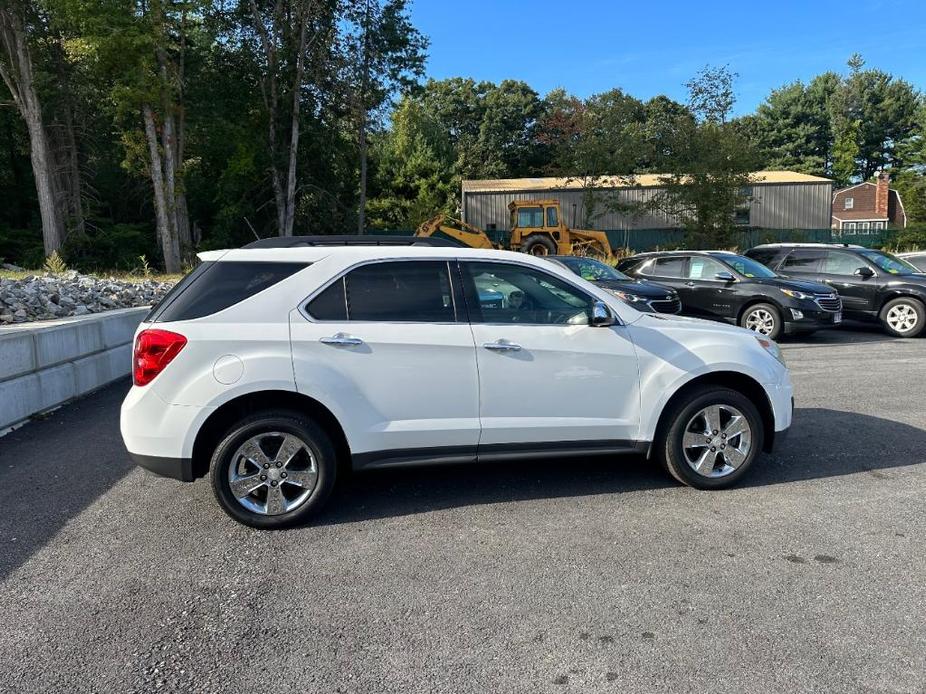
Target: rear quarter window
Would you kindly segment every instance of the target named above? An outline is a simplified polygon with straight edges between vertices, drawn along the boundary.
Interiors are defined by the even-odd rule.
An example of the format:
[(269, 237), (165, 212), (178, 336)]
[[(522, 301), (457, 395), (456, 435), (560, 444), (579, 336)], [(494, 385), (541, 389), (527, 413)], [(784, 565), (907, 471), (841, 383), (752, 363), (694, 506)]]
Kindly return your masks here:
[(307, 267), (309, 263), (279, 262), (252, 262), (220, 261), (201, 264), (182, 280), (149, 315), (148, 320), (155, 322), (169, 322), (195, 319), (214, 314), (255, 295)]

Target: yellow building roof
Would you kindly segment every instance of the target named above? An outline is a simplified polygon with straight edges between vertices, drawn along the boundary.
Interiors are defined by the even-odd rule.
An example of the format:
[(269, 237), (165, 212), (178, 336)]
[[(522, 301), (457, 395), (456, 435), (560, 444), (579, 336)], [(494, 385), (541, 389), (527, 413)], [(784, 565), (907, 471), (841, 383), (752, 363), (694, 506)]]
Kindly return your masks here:
[[(607, 176), (599, 177), (593, 181), (587, 181), (581, 177), (549, 177), (502, 179), (465, 180), (461, 183), (463, 192), (531, 191), (546, 190), (580, 189), (592, 184), (597, 188), (658, 187), (662, 186), (662, 178), (668, 174), (641, 174), (633, 176)], [(830, 179), (791, 171), (758, 171), (753, 174), (754, 182), (759, 184), (794, 183), (831, 183)]]

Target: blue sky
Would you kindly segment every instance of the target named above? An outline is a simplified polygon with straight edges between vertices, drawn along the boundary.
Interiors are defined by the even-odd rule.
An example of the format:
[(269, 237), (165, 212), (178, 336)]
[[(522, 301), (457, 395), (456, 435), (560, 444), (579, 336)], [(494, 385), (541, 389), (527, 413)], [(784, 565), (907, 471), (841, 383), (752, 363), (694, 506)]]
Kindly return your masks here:
[(465, 76), (497, 82), (507, 78), (522, 79), (542, 94), (558, 86), (582, 97), (618, 86), (642, 99), (662, 93), (684, 102), (684, 83), (705, 64), (728, 65), (738, 73), (736, 115), (753, 111), (771, 89), (800, 78), (805, 81), (826, 70), (846, 72), (846, 61), (853, 52), (861, 53), (869, 67), (878, 67), (926, 90), (926, 0), (890, 0), (713, 2), (588, 0), (494, 0), (412, 0), (411, 13), (415, 25), (431, 39), (427, 77)]

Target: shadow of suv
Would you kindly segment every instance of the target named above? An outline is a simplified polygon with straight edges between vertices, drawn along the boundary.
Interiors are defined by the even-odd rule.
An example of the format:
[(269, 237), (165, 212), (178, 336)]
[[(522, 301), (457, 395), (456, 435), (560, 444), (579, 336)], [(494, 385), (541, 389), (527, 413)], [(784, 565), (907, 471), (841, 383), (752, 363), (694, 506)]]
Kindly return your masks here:
[(886, 252), (845, 244), (793, 244), (760, 245), (746, 252), (747, 256), (756, 260), (787, 277), (823, 283), (840, 293), (846, 317), (880, 322), (889, 334), (901, 337), (913, 337), (920, 334), (926, 326), (926, 274), (910, 262)]
[(755, 260), (727, 251), (666, 251), (639, 254), (626, 259), (618, 265), (618, 269), (633, 277), (645, 278), (676, 289), (682, 302), (682, 314), (730, 322), (775, 339), (781, 334), (807, 334), (822, 328), (833, 327), (841, 322), (841, 302), (834, 290), (815, 282), (804, 282), (785, 279)]

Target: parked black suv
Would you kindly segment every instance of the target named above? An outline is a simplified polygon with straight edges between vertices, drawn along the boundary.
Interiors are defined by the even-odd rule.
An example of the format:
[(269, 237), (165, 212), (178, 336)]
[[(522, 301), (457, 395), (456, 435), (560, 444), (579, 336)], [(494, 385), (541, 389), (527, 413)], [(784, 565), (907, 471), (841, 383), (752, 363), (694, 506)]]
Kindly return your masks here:
[(637, 310), (645, 312), (654, 312), (676, 314), (680, 312), (682, 305), (677, 292), (670, 287), (651, 282), (636, 280), (626, 275), (607, 264), (595, 259), (577, 256), (545, 256), (546, 260), (559, 264), (582, 278), (599, 286), (614, 294)]
[(831, 327), (841, 322), (841, 300), (832, 289), (818, 283), (786, 280), (755, 260), (726, 251), (668, 251), (638, 254), (622, 261), (617, 268), (630, 275), (653, 280), (676, 289), (681, 299), (683, 314), (731, 322), (775, 339), (782, 333), (810, 333), (818, 329)]
[(926, 274), (910, 263), (889, 253), (846, 244), (771, 244), (754, 247), (745, 254), (785, 276), (824, 283), (838, 292), (841, 297), (846, 317), (864, 320), (880, 320), (887, 332), (896, 336), (913, 337), (921, 333), (926, 325)]

